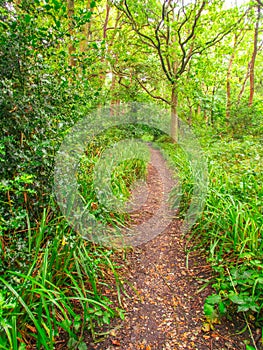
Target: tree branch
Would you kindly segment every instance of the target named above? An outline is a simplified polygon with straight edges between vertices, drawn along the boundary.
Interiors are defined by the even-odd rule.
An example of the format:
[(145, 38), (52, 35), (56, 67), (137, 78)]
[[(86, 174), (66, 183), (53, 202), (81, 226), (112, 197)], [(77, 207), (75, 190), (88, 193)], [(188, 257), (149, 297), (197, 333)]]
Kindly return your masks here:
[(162, 18), (155, 30), (155, 36), (157, 43), (156, 47), (157, 51), (161, 64), (163, 70), (168, 80), (172, 83), (173, 83), (173, 79), (170, 68), (170, 66), (168, 63), (168, 68), (166, 67), (165, 62), (165, 61), (168, 62), (167, 58), (168, 57), (164, 58), (161, 48), (161, 43), (159, 35), (160, 27), (163, 22), (164, 24), (166, 5), (167, 3), (169, 7), (170, 1), (170, 0), (166, 1), (164, 1), (162, 8)]
[(197, 26), (198, 20), (199, 20), (202, 13), (206, 4), (206, 1), (203, 1), (196, 15), (195, 14), (194, 22), (192, 26), (191, 31), (187, 38), (182, 42), (180, 32), (183, 26), (188, 20), (191, 16), (191, 12), (189, 17), (185, 19), (184, 23), (179, 27), (178, 38), (179, 36), (179, 43), (183, 56), (181, 60), (181, 63), (180, 68), (176, 75), (179, 76), (184, 72), (187, 65), (193, 54), (193, 46), (192, 44), (189, 51), (187, 55), (186, 52), (185, 46), (195, 35), (195, 30)]
[(160, 96), (153, 95), (152, 91), (149, 91), (142, 83), (139, 78), (135, 77), (137, 78), (135, 78), (136, 80), (142, 88), (143, 90), (147, 92), (147, 94), (149, 94), (152, 98), (160, 100), (170, 105), (171, 105), (171, 101), (169, 101), (166, 99)]
[(260, 0), (256, 0), (259, 5), (263, 7), (263, 2)]

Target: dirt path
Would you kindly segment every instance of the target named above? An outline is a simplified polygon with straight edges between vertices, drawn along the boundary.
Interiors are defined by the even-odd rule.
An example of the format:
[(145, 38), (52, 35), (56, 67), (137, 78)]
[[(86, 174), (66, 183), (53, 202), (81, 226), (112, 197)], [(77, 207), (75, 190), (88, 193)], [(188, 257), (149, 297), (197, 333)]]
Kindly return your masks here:
[[(186, 267), (185, 240), (180, 233), (180, 221), (174, 219), (162, 233), (151, 240), (135, 248), (127, 254), (127, 261), (121, 274), (125, 282), (124, 287), (130, 298), (123, 296), (123, 306), (126, 311), (126, 317), (124, 321), (117, 319), (112, 322), (109, 336), (102, 342), (94, 345), (87, 337), (88, 349), (115, 349), (132, 350), (141, 349), (150, 350), (189, 349), (193, 350), (218, 349), (246, 349), (243, 340), (249, 338), (246, 333), (241, 336), (235, 335), (235, 331), (245, 326), (240, 320), (235, 323), (225, 320), (222, 325), (217, 325), (214, 330), (206, 332), (202, 331), (203, 319), (203, 304), (205, 299), (211, 292), (211, 288), (202, 289), (203, 282), (211, 277), (211, 270), (206, 264), (204, 259), (196, 252), (191, 254)], [(174, 184), (171, 174), (167, 170), (167, 166), (159, 151), (151, 149), (153, 163), (149, 165), (147, 182), (148, 196), (144, 196), (146, 188), (137, 188), (134, 192), (134, 208), (139, 210), (132, 213), (133, 225), (140, 225), (154, 217), (156, 212), (163, 205), (164, 189), (171, 188)], [(156, 170), (156, 166), (165, 170), (165, 176)], [(113, 298), (117, 299), (116, 295), (112, 295)], [(138, 204), (143, 203), (139, 209)]]

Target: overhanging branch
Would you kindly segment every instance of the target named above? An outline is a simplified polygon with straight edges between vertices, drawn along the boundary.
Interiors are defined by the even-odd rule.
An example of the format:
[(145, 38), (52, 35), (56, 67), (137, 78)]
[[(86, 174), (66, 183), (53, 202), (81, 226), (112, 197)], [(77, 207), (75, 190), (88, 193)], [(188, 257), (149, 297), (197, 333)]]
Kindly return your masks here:
[(142, 83), (139, 78), (135, 77), (137, 78), (135, 78), (136, 80), (142, 88), (143, 90), (147, 92), (147, 94), (149, 94), (152, 98), (160, 100), (168, 104), (169, 105), (171, 105), (171, 101), (169, 101), (161, 96), (157, 96), (152, 93), (152, 91), (149, 91)]

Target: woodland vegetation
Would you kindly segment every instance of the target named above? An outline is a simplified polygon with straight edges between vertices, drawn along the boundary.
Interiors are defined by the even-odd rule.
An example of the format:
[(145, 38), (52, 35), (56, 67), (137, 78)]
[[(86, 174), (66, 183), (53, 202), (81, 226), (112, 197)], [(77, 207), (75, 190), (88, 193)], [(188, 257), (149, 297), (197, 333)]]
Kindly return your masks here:
[[(0, 15), (0, 80), (0, 128), (1, 132), (0, 151), (1, 176), (0, 189), (0, 349), (55, 348), (56, 341), (61, 334), (67, 334), (69, 348), (88, 349), (82, 338), (86, 329), (96, 338), (96, 325), (109, 324), (113, 317), (125, 318), (121, 307), (112, 308), (110, 299), (103, 294), (101, 286), (106, 284), (108, 275), (113, 276), (120, 297), (122, 287), (114, 257), (115, 251), (84, 240), (69, 225), (60, 212), (52, 192), (54, 159), (59, 146), (71, 127), (89, 113), (104, 106), (111, 108), (127, 103), (153, 103), (166, 108), (171, 117), (171, 135), (176, 141), (178, 137), (178, 117), (190, 125), (198, 137), (208, 160), (209, 188), (203, 212), (189, 234), (198, 249), (203, 249), (214, 271), (213, 286), (215, 291), (206, 301), (203, 312), (209, 321), (240, 314), (261, 329), (263, 325), (263, 177), (262, 173), (263, 109), (263, 4), (261, 0), (248, 1), (239, 6), (229, 6), (228, 2), (219, 0), (170, 1), (140, 0), (1, 0)], [(124, 224), (126, 215), (108, 213), (98, 206), (92, 182), (92, 170), (100, 154), (108, 145), (137, 133), (138, 137), (153, 138), (179, 173), (182, 183), (180, 214), (183, 218), (191, 200), (193, 184), (188, 161), (178, 146), (151, 128), (142, 125), (138, 128), (129, 127), (109, 130), (96, 138), (87, 150), (87, 161), (81, 164), (78, 182), (93, 213), (111, 225)], [(132, 161), (115, 168), (114, 190), (128, 198), (130, 185), (136, 178), (145, 176), (146, 166), (144, 162)]]

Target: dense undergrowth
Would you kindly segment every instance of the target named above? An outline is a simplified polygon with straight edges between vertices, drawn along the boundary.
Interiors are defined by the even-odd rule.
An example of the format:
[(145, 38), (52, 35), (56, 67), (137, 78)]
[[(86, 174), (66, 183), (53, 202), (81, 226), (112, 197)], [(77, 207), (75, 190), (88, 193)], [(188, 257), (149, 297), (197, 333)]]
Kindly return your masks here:
[[(98, 106), (134, 101), (152, 101), (147, 92), (141, 90), (140, 81), (153, 86), (157, 94), (171, 95), (169, 88), (163, 79), (164, 74), (157, 68), (158, 62), (148, 50), (138, 50), (138, 38), (129, 38), (130, 27), (120, 18), (106, 28), (95, 14), (101, 2), (91, 1), (89, 10), (85, 2), (76, 2), (74, 17), (67, 8), (67, 1), (0, 1), (0, 137), (0, 350), (22, 350), (28, 348), (53, 349), (61, 339), (72, 349), (87, 349), (84, 338), (87, 331), (96, 339), (98, 326), (109, 323), (113, 317), (125, 317), (121, 305), (113, 306), (103, 290), (114, 284), (120, 301), (122, 282), (119, 277), (113, 250), (86, 241), (70, 227), (59, 211), (52, 194), (54, 160), (59, 146), (71, 127)], [(197, 247), (203, 249), (215, 273), (213, 284), (216, 292), (206, 300), (204, 311), (211, 326), (220, 316), (232, 317), (236, 311), (260, 328), (263, 323), (263, 245), (262, 234), (263, 226), (262, 211), (263, 207), (262, 116), (262, 82), (258, 78), (254, 105), (247, 107), (247, 90), (241, 101), (235, 104), (238, 92), (235, 80), (242, 81), (243, 69), (251, 59), (244, 57), (233, 71), (241, 72), (232, 80), (232, 104), (227, 124), (225, 118), (226, 94), (222, 86), (224, 66), (218, 70), (217, 58), (225, 65), (230, 51), (226, 40), (227, 50), (212, 52), (210, 66), (193, 60), (185, 84), (180, 83), (178, 108), (191, 121), (200, 125), (205, 124), (200, 140), (209, 165), (209, 189), (203, 212), (190, 233), (190, 238), (194, 238)], [(182, 185), (180, 213), (183, 218), (191, 201), (194, 184), (189, 161), (182, 150), (173, 144), (160, 132), (142, 125), (121, 127), (110, 129), (94, 138), (87, 147), (78, 169), (78, 182), (80, 191), (86, 202), (88, 210), (99, 220), (111, 226), (122, 225), (129, 219), (126, 213), (101, 204), (98, 199), (92, 175), (95, 167), (104, 150), (120, 140), (135, 137), (148, 141), (155, 140), (178, 170)], [(146, 162), (139, 159), (132, 159), (116, 164), (109, 179), (114, 196), (124, 201), (128, 199), (130, 187), (134, 180), (145, 176), (147, 169)], [(94, 37), (83, 46), (84, 32), (91, 24)], [(120, 71), (110, 75), (117, 61)], [(245, 43), (239, 52), (249, 52)], [(261, 71), (259, 62), (257, 71), (260, 77)]]
[[(262, 235), (263, 229), (263, 164), (262, 160), (263, 154), (260, 136), (249, 135), (245, 137), (234, 138), (229, 136), (221, 137), (213, 135), (200, 137), (204, 153), (207, 157), (209, 170), (209, 186), (204, 209), (202, 214), (190, 232), (190, 240), (195, 242), (196, 248), (203, 250), (215, 273), (213, 281), (214, 294), (208, 297), (204, 306), (204, 312), (211, 327), (222, 316), (232, 317), (236, 312), (241, 313), (244, 318), (258, 327), (263, 327), (263, 239)], [(182, 185), (182, 199), (179, 214), (183, 217), (191, 201), (191, 195), (194, 184), (189, 167), (186, 156), (180, 148), (168, 143), (161, 143), (160, 145), (170, 160), (172, 165), (178, 169)]]
[[(103, 295), (103, 289), (114, 279), (118, 294), (122, 286), (118, 276), (118, 268), (112, 258), (113, 250), (93, 244), (85, 240), (70, 228), (65, 219), (60, 216), (55, 204), (51, 201), (48, 206), (45, 206), (39, 220), (31, 221), (27, 206), (20, 206), (30, 194), (35, 195), (34, 191), (26, 191), (27, 184), (33, 184), (33, 178), (28, 175), (21, 179), (15, 179), (1, 184), (1, 197), (2, 205), (9, 214), (7, 223), (2, 215), (1, 220), (2, 225), (6, 224), (1, 233), (1, 253), (0, 268), (1, 274), (0, 283), (1, 287), (0, 300), (0, 349), (24, 349), (28, 346), (35, 346), (39, 348), (52, 349), (62, 333), (67, 341), (68, 347), (74, 349), (86, 349), (87, 345), (83, 341), (84, 332), (89, 332), (96, 339), (96, 327), (109, 322), (112, 317), (117, 316), (123, 318), (124, 314), (121, 308), (111, 307), (111, 300)], [(99, 204), (93, 184), (93, 169), (103, 150), (123, 138), (127, 137), (129, 130), (114, 129), (94, 139), (88, 146), (86, 153), (80, 162), (78, 179), (80, 186), (80, 190), (94, 216), (110, 225), (119, 225), (124, 223), (128, 218), (126, 213), (110, 212)], [(122, 162), (116, 166), (112, 175), (112, 185), (113, 191), (116, 196), (122, 195), (126, 200), (129, 196), (129, 187), (135, 179), (144, 177), (146, 173), (146, 162), (136, 159)], [(14, 194), (19, 200), (19, 207), (14, 200)], [(13, 224), (17, 220), (17, 227)], [(17, 214), (21, 211), (21, 217)]]
[[(52, 196), (52, 181), (55, 155), (61, 143), (71, 126), (93, 109), (104, 102), (104, 96), (98, 80), (87, 79), (84, 66), (89, 67), (98, 60), (98, 48), (91, 47), (87, 56), (78, 58), (83, 68), (81, 76), (79, 70), (69, 65), (67, 52), (68, 26), (63, 14), (66, 10), (66, 2), (60, 6), (58, 14), (57, 1), (50, 4), (44, 3), (39, 12), (40, 1), (28, 2), (22, 1), (14, 12), (12, 3), (8, 8), (7, 2), (1, 2), (0, 99), (0, 128), (1, 132), (0, 151), (0, 310), (0, 349), (53, 348), (61, 335), (71, 348), (87, 349), (83, 341), (84, 330), (96, 338), (96, 326), (108, 322), (115, 315), (124, 316), (120, 309), (111, 307), (111, 301), (103, 295), (102, 289), (113, 279), (118, 292), (121, 286), (116, 267), (112, 259), (113, 251), (85, 241), (71, 229), (59, 211)], [(145, 171), (145, 164), (135, 163), (121, 164), (116, 171), (115, 191), (117, 195), (119, 185), (127, 197), (130, 177), (141, 176)], [(96, 210), (96, 199), (94, 191), (90, 191), (90, 174), (86, 166), (79, 179), (81, 188), (87, 202), (94, 210), (94, 215), (100, 215)], [(100, 150), (119, 137), (112, 132), (108, 136), (104, 135), (87, 149), (87, 157), (83, 159), (82, 167), (88, 157), (93, 163), (98, 157), (98, 142)], [(116, 224), (123, 222), (124, 217), (103, 211), (104, 218), (107, 223)], [(54, 21), (53, 9), (60, 19)]]
[[(111, 307), (111, 301), (103, 293), (103, 288), (113, 279), (119, 294), (122, 284), (118, 275), (118, 268), (112, 258), (114, 251), (88, 242), (70, 228), (65, 219), (59, 216), (55, 204), (51, 201), (48, 206), (43, 207), (39, 220), (32, 220), (25, 205), (34, 191), (30, 186), (34, 181), (33, 177), (25, 174), (24, 177), (15, 178), (1, 184), (2, 203), (8, 212), (11, 219), (2, 231), (1, 237), (0, 348), (5, 349), (25, 349), (28, 345), (52, 349), (63, 332), (70, 348), (83, 349), (88, 347), (83, 341), (84, 334), (88, 331), (95, 339), (97, 326), (107, 323), (114, 317), (125, 317), (121, 307)], [(262, 213), (263, 203), (262, 172), (262, 151), (259, 137), (248, 136), (242, 139), (236, 139), (228, 137), (206, 137), (199, 138), (209, 166), (209, 186), (203, 213), (191, 231), (190, 236), (196, 243), (196, 247), (203, 249), (215, 273), (213, 284), (215, 293), (207, 298), (204, 308), (204, 312), (211, 327), (222, 316), (232, 317), (237, 311), (258, 327), (262, 327), (263, 283), (262, 231), (263, 227)], [(89, 209), (96, 218), (110, 225), (123, 225), (129, 216), (124, 212), (109, 210), (99, 202), (94, 185), (93, 172), (96, 164), (105, 150), (123, 139), (135, 137), (145, 140), (155, 139), (158, 145), (178, 171), (182, 185), (180, 208), (180, 215), (183, 217), (190, 203), (194, 184), (190, 165), (183, 150), (157, 131), (142, 125), (131, 125), (112, 129), (94, 138), (88, 146), (79, 166), (78, 179), (80, 190), (87, 203)], [(111, 178), (111, 184), (114, 195), (126, 201), (129, 197), (129, 188), (136, 179), (146, 176), (147, 163), (138, 159), (124, 161), (115, 166)], [(18, 204), (14, 201), (15, 195), (19, 199)], [(6, 222), (2, 216), (2, 226)], [(21, 216), (17, 215), (21, 209)]]
[(263, 223), (262, 213), (263, 209), (263, 192), (262, 181), (263, 167), (262, 158), (263, 154), (260, 140), (251, 136), (241, 141), (227, 139), (212, 143), (209, 148), (210, 178), (210, 186), (206, 206), (199, 224), (193, 231), (203, 243), (206, 242), (209, 253), (209, 261), (217, 274), (216, 280), (213, 286), (218, 294), (208, 299), (205, 310), (208, 316), (214, 317), (218, 314), (225, 314), (230, 310), (250, 314), (253, 320), (255, 316), (255, 324), (262, 327), (263, 321), (263, 315), (262, 311), (263, 303), (263, 239), (262, 235)]

